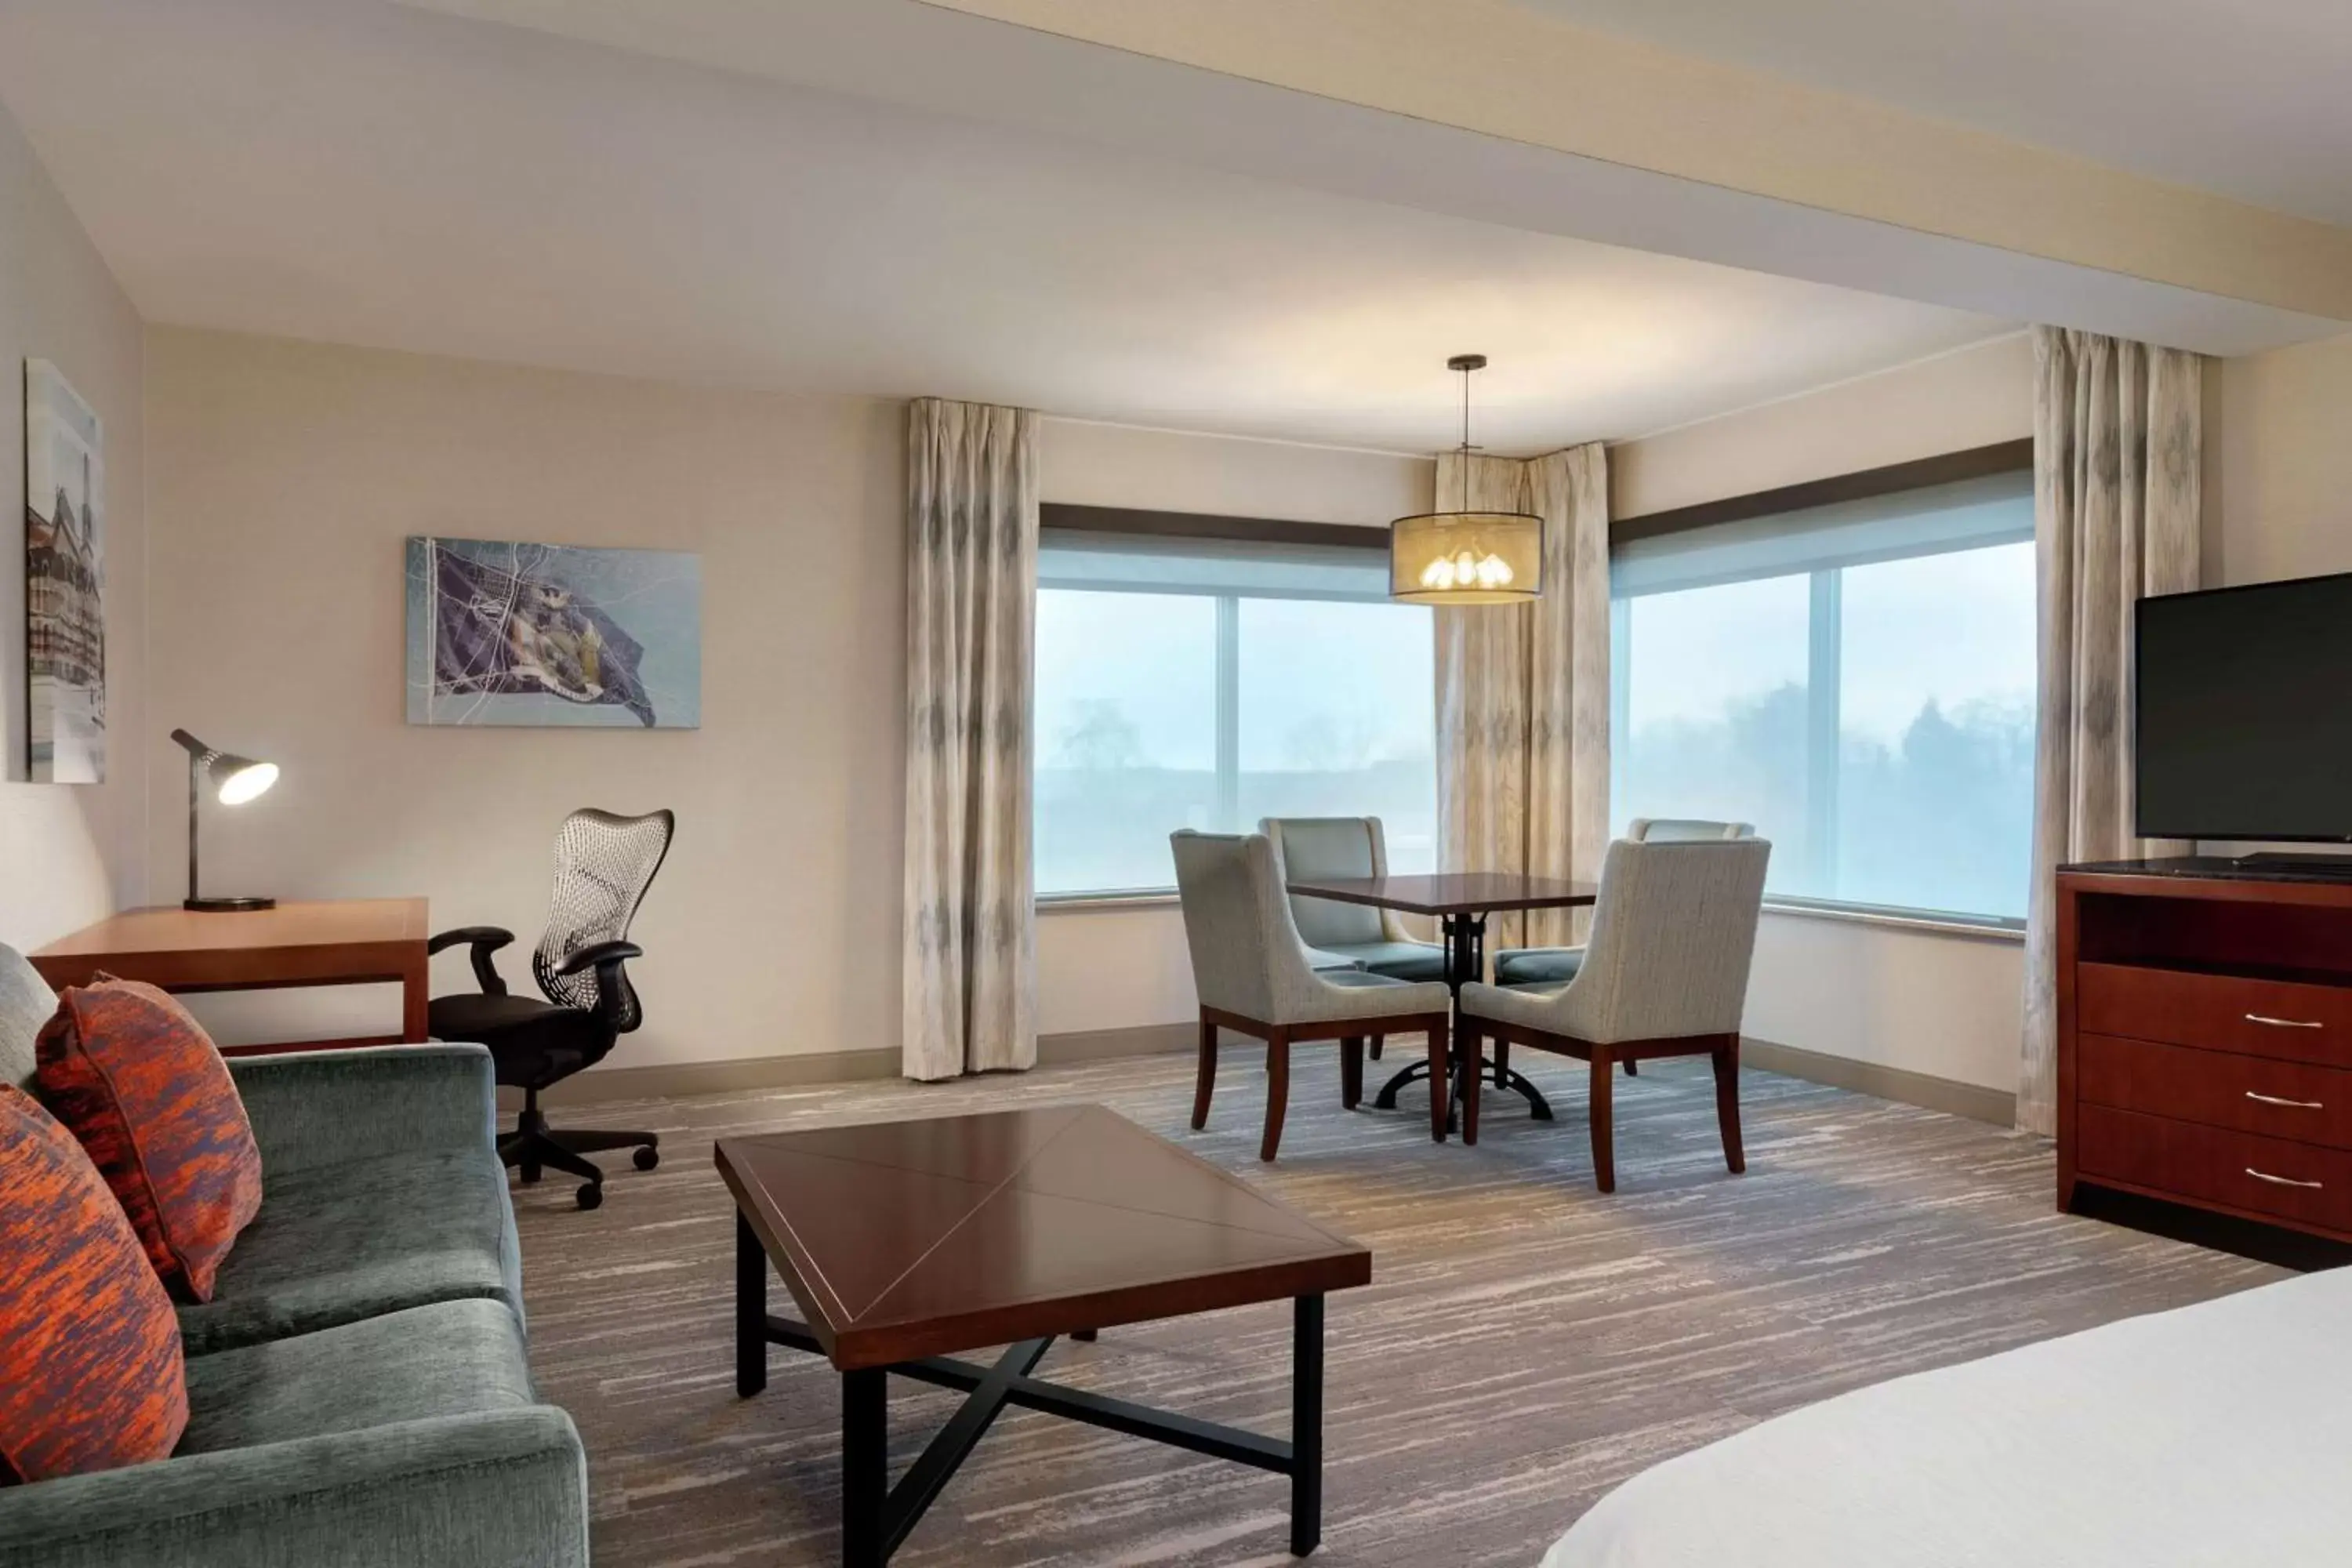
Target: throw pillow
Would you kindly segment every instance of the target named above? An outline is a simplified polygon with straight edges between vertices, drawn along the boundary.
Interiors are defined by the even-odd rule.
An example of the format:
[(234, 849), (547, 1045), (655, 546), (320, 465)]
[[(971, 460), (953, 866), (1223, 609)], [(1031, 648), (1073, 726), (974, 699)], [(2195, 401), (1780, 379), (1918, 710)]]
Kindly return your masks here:
[(185, 1300), (210, 1300), (219, 1263), (262, 1199), (260, 1159), (249, 1124), (224, 1060), (200, 1026), (171, 996), (144, 983), (109, 979), (67, 991), (37, 1043), (37, 1089), (42, 1099), (81, 1142), (115, 1193), (165, 1286)]
[(185, 1426), (187, 1413), (181, 1335), (173, 1305), (118, 1201), (75, 1138), (21, 1089), (0, 1084), (0, 1484), (34, 1481), (168, 1458)]

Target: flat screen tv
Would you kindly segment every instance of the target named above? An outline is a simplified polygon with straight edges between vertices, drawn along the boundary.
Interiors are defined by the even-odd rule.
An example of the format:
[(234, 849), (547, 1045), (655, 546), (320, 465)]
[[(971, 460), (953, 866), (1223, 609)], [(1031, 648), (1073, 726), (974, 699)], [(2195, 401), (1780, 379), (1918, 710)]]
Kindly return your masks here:
[(2352, 574), (2147, 598), (2137, 602), (2137, 830), (2143, 837), (2352, 842)]

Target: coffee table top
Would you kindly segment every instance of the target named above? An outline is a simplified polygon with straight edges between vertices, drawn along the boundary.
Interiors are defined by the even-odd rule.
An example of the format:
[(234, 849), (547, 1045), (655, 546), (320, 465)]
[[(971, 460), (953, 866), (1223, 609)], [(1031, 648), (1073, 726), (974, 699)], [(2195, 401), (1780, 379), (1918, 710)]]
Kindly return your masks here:
[(1371, 1253), (1101, 1106), (1074, 1105), (719, 1140), (714, 1161), (834, 1365), (849, 1371), (1028, 1339), (1340, 1289), (1370, 1282)]
[(1598, 885), (1516, 873), (1468, 872), (1360, 878), (1298, 877), (1286, 881), (1286, 890), (1293, 894), (1428, 915), (1454, 915), (1591, 905), (1597, 901)]

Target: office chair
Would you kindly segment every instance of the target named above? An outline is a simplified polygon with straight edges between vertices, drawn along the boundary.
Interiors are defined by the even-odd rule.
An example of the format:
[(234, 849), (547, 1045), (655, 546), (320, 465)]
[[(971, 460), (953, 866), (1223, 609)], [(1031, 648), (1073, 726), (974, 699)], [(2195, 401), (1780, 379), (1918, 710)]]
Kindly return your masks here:
[(510, 931), (494, 927), (462, 927), (430, 938), (429, 952), (467, 943), (481, 992), (434, 998), (429, 1006), (430, 1033), (437, 1039), (483, 1043), (494, 1056), (497, 1083), (522, 1089), (526, 1099), (515, 1130), (498, 1140), (502, 1160), (530, 1184), (549, 1167), (584, 1179), (576, 1195), (581, 1209), (594, 1209), (602, 1201), (603, 1171), (583, 1155), (604, 1150), (633, 1148), (636, 1168), (652, 1171), (659, 1163), (657, 1134), (646, 1131), (550, 1128), (537, 1100), (541, 1090), (598, 1062), (642, 1021), (642, 1008), (623, 965), (643, 951), (625, 938), (635, 912), (666, 857), (674, 829), (674, 815), (667, 809), (634, 818), (586, 808), (567, 816), (556, 837), (554, 881), (547, 926), (530, 961), (544, 1001), (509, 994), (492, 955), (515, 939)]

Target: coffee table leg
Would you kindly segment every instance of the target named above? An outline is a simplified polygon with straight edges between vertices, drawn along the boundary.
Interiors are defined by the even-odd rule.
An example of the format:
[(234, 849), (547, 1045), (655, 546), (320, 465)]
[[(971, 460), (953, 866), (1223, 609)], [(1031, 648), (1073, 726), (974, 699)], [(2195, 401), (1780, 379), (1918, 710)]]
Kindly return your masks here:
[(842, 1373), (842, 1520), (844, 1568), (883, 1568), (888, 1555), (886, 1518), (888, 1491), (887, 1404), (887, 1371), (877, 1368)]
[(736, 1384), (739, 1396), (748, 1397), (761, 1393), (766, 1385), (767, 1363), (766, 1310), (769, 1262), (765, 1249), (750, 1223), (739, 1211), (736, 1247)]
[(1314, 1552), (1320, 1542), (1323, 1445), (1322, 1440), (1324, 1362), (1324, 1296), (1311, 1295), (1295, 1298), (1294, 1342), (1293, 1456), (1290, 1552), (1302, 1557)]

